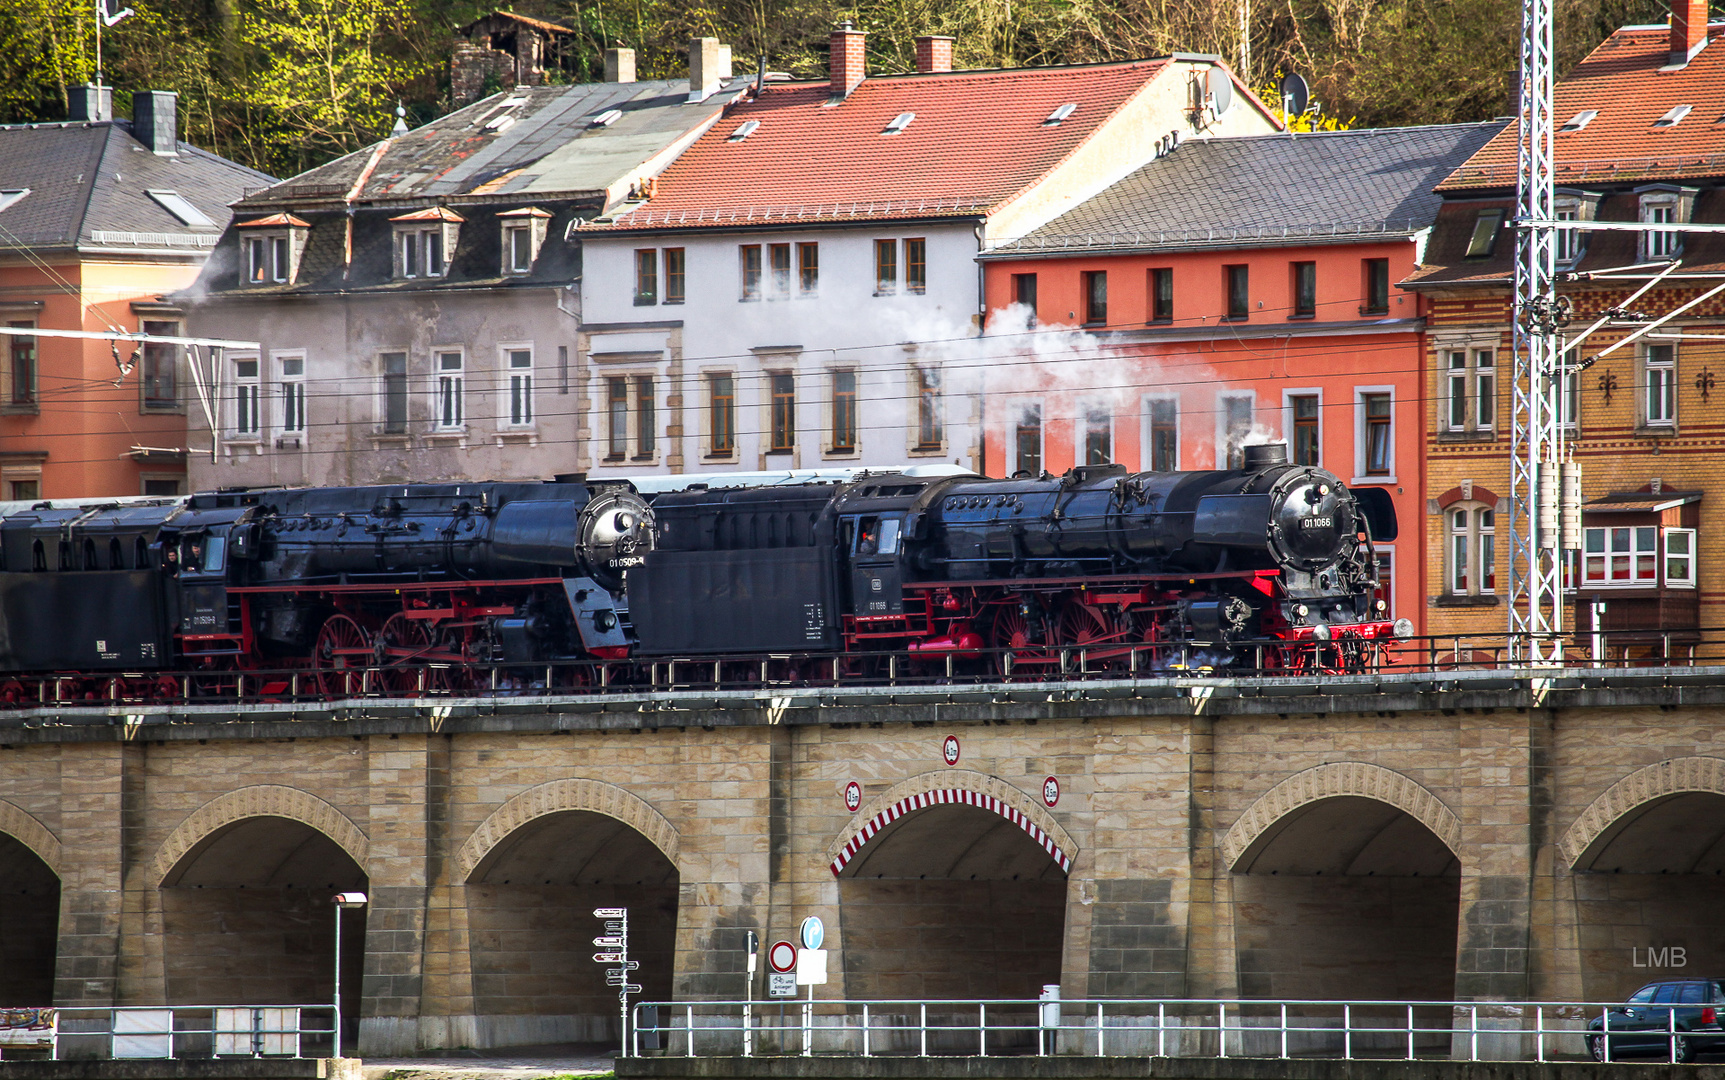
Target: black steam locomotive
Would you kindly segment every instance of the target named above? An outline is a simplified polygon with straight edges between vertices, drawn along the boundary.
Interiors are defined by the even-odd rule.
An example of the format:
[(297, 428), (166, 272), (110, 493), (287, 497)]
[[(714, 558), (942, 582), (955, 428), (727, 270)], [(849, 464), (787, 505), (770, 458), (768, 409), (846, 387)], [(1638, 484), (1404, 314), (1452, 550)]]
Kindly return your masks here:
[[(621, 586), (651, 542), (651, 510), (630, 487), (572, 481), (239, 491), (202, 494), (181, 500), (64, 509), (45, 504), (0, 520), (0, 671), (16, 674), (0, 687), (0, 699), (29, 702), (48, 695), (48, 682), (21, 677), (124, 673), (82, 686), (85, 696), (174, 696), (187, 690), (182, 673), (304, 670), (310, 682), (283, 675), (257, 686), (259, 693), (456, 692), (467, 688), (477, 666), (577, 657), (624, 659), (631, 649)], [(62, 697), (65, 678), (57, 678), (52, 691)]]
[(755, 672), (769, 658), (784, 671), (874, 673), (890, 657), (1007, 675), (1057, 675), (1072, 668), (1146, 671), (1209, 665), (1352, 672), (1382, 661), (1381, 647), (1409, 632), (1385, 617), (1371, 544), (1395, 538), (1394, 508), (1381, 490), (1351, 491), (1325, 470), (1289, 465), (1281, 444), (1248, 448), (1242, 470), (1130, 474), (1121, 466), (1077, 468), (1062, 476), (995, 480), (973, 475), (866, 474), (847, 483), (686, 490), (647, 500), (624, 482), (479, 483), (215, 492), (180, 500), (65, 508), (44, 504), (0, 519), (0, 702), (186, 696), (198, 679), (254, 673), (254, 695), (457, 694), (500, 688), (559, 688), (638, 681), (660, 658), (705, 658)]
[(1381, 660), (1380, 646), (1411, 634), (1411, 625), (1387, 619), (1371, 544), (1396, 538), (1395, 511), (1385, 491), (1349, 489), (1323, 469), (1289, 465), (1282, 443), (1248, 447), (1241, 470), (1130, 474), (1120, 465), (1075, 468), (1063, 476), (996, 480), (967, 475), (927, 479), (898, 474), (866, 476), (846, 485), (685, 491), (655, 501), (656, 541), (643, 566), (629, 574), (630, 603), (641, 656), (678, 656), (839, 652), (855, 658), (889, 651), (927, 659), (991, 660), (1012, 672), (1060, 672), (1074, 666), (1147, 670), (1236, 664), (1261, 668), (1359, 670)]

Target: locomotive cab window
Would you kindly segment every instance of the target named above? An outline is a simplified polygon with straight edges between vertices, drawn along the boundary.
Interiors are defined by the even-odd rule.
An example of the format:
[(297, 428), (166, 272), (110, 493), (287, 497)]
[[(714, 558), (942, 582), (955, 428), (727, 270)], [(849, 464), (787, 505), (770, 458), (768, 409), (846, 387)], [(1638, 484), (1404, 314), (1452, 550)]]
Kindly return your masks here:
[(898, 550), (901, 521), (896, 518), (865, 517), (860, 520), (856, 553), (861, 556), (880, 555), (895, 555)]

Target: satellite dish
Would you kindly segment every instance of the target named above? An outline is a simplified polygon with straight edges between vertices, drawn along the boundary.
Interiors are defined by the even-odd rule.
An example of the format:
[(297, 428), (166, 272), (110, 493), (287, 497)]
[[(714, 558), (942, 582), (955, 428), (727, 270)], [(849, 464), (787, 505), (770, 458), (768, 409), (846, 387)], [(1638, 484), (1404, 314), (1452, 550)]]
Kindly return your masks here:
[(1301, 76), (1295, 73), (1289, 73), (1281, 82), (1279, 93), (1284, 106), (1284, 113), (1289, 116), (1301, 115), (1305, 112), (1310, 98), (1309, 86)]
[(1233, 94), (1232, 79), (1224, 69), (1216, 67), (1210, 70), (1207, 79), (1207, 88), (1211, 99), (1213, 114), (1219, 116), (1225, 113), (1232, 104)]

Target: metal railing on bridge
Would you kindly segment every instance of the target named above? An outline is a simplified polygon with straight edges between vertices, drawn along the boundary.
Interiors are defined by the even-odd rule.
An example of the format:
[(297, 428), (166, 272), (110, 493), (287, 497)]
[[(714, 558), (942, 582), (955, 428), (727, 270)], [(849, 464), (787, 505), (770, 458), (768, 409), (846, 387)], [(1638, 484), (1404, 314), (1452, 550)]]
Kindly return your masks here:
[(1123, 640), (1049, 648), (977, 648), (962, 652), (786, 653), (767, 656), (663, 657), (622, 660), (564, 660), (536, 663), (478, 662), (462, 665), (424, 661), (411, 656), (331, 668), (244, 669), (80, 675), (16, 676), (0, 682), (0, 710), (141, 705), (312, 705), (353, 701), (490, 701), (545, 698), (636, 699), (649, 695), (682, 694), (681, 708), (736, 707), (718, 698), (703, 706), (699, 695), (818, 690), (839, 693), (895, 688), (963, 691), (1015, 690), (1101, 682), (1147, 686), (1182, 680), (1309, 680), (1355, 686), (1383, 676), (1495, 674), (1530, 679), (1614, 671), (1645, 674), (1725, 666), (1725, 630), (1633, 631), (1585, 635), (1560, 665), (1529, 666), (1505, 634), (1431, 636), (1400, 641), (1236, 642), (1226, 656), (1213, 650)]
[(69, 1007), (30, 1009), (0, 1009), (0, 1057), (45, 1056), (54, 1059), (198, 1059), (251, 1057), (334, 1057), (333, 1012), (331, 1006), (281, 1005), (178, 1005), (153, 1007)]
[[(1458, 1002), (1393, 1000), (1121, 999), (816, 1000), (778, 999), (765, 1001), (645, 1002), (634, 1005), (625, 1053), (637, 1056), (1085, 1056), (1506, 1061), (1623, 1060), (1644, 1056), (1676, 1063), (1708, 1045), (1725, 1052), (1725, 1031), (1699, 1007), (1662, 1009), (1653, 1024), (1627, 1029), (1622, 1002)], [(1610, 1040), (1602, 1040), (1593, 1024), (1610, 1026)]]

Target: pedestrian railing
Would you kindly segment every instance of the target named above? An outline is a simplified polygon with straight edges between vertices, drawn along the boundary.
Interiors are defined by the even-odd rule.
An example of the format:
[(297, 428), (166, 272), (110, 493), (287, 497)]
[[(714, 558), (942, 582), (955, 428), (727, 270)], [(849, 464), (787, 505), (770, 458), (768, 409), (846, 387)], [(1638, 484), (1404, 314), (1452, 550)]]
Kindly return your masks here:
[(179, 1005), (154, 1007), (97, 1008), (73, 1007), (37, 1010), (40, 1036), (28, 1049), (45, 1050), (53, 1059), (177, 1059), (259, 1057), (323, 1057), (334, 1056), (333, 1011), (329, 1006), (281, 1005)]
[[(1507, 1061), (1615, 1060), (1648, 1057), (1675, 1062), (1689, 1058), (1694, 1038), (1717, 1039), (1725, 1051), (1725, 1030), (1699, 1006), (1642, 1007), (1632, 1016), (1621, 1003), (1284, 1000), (1239, 999), (1092, 1000), (785, 1000), (763, 1001), (649, 1002), (634, 1005), (625, 1053), (636, 1055), (705, 1056), (989, 1056), (1228, 1057)], [(1609, 1041), (1599, 1038), (1600, 1025), (1610, 1029)]]

